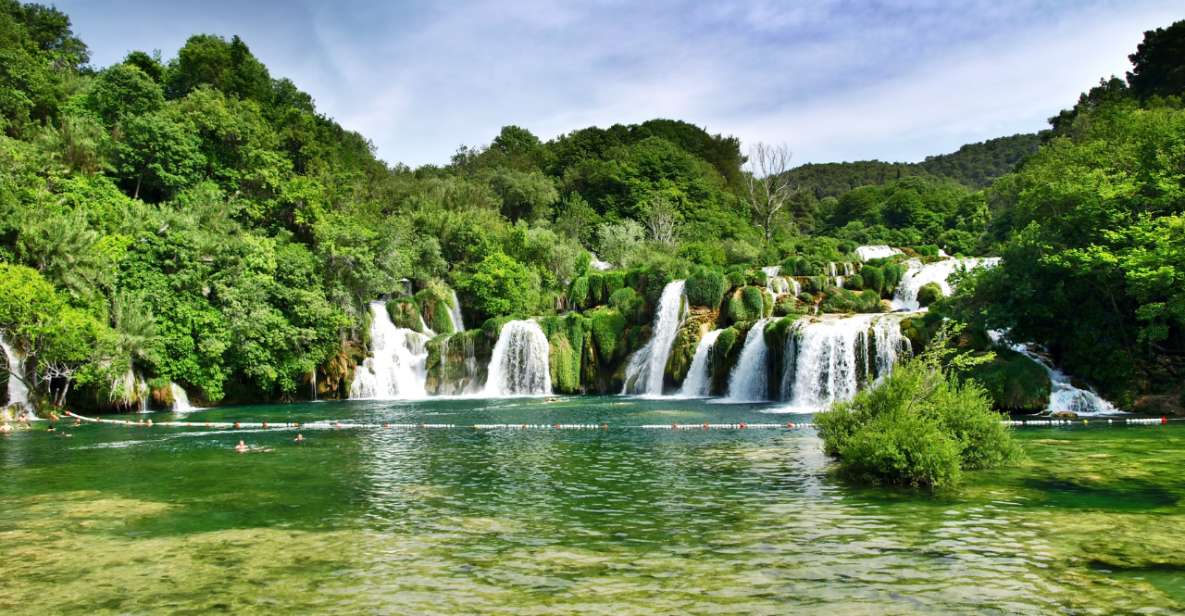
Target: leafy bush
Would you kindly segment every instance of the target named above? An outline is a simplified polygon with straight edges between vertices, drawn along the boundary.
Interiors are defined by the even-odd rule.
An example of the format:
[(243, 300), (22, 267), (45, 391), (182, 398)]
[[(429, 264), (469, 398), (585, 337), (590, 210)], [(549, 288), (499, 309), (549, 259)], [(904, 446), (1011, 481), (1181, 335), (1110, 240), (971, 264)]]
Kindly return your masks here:
[(853, 400), (836, 404), (830, 411), (818, 414), (815, 419), (827, 453), (838, 458), (843, 474), (860, 481), (892, 485), (907, 485), (938, 488), (957, 484), (963, 470), (990, 468), (1007, 464), (1020, 455), (1008, 429), (1001, 421), (1001, 416), (993, 411), (988, 393), (974, 381), (960, 382), (958, 378), (942, 371), (932, 358), (917, 358), (899, 367), (879, 384), (858, 394)]
[(633, 289), (629, 287), (624, 287), (613, 292), (609, 299), (609, 305), (620, 312), (630, 323), (643, 324), (649, 320), (649, 316), (644, 299)]
[(989, 392), (997, 409), (1013, 412), (1039, 412), (1047, 408), (1051, 391), (1051, 382), (1047, 371), (1033, 360), (1009, 349), (998, 349), (993, 361), (974, 366), (966, 374), (977, 381)]
[[(860, 290), (866, 288), (864, 280), (861, 274), (855, 274), (844, 278), (844, 288), (852, 290)], [(879, 298), (879, 291), (878, 296)]]
[(746, 286), (741, 291), (741, 296), (744, 306), (745, 313), (749, 318), (744, 320), (758, 319), (767, 315), (767, 305), (772, 310), (772, 303), (769, 298), (768, 294), (764, 288), (755, 286)]
[(588, 308), (589, 290), (589, 279), (583, 276), (575, 279), (569, 286), (568, 299), (570, 305), (575, 308), (580, 309)]
[(870, 289), (860, 292), (841, 289), (831, 289), (819, 307), (823, 313), (877, 313), (884, 312), (884, 306), (881, 301), (880, 295)]
[(459, 286), (470, 300), (470, 304), (479, 314), (489, 317), (502, 315), (527, 314), (536, 305), (539, 295), (539, 284), (537, 276), (523, 264), (502, 253), (495, 253), (486, 257), (477, 265), (472, 274), (461, 279)]
[(923, 307), (927, 307), (933, 304), (934, 302), (943, 297), (942, 289), (938, 283), (932, 282), (924, 285), (918, 290), (917, 299), (919, 305)]
[(725, 292), (727, 283), (724, 275), (717, 271), (711, 270), (704, 270), (689, 277), (686, 282), (685, 291), (689, 305), (707, 307), (713, 309), (719, 307)]
[(746, 278), (743, 271), (729, 271), (726, 277), (728, 288), (737, 288), (746, 285)]

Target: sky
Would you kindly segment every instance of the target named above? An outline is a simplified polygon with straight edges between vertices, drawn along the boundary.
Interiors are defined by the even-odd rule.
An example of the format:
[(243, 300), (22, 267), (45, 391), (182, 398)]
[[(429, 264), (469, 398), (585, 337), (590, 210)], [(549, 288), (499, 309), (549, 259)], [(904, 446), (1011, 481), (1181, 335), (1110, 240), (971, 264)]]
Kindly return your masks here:
[(975, 1), (939, 0), (856, 2), (819, 0), (814, 2), (574, 1), (527, 0), (428, 2), (257, 0), (170, 2), (159, 0), (69, 0), (52, 3), (71, 17), (75, 31), (90, 47), (95, 67), (116, 63), (132, 50), (157, 51), (171, 59), (191, 34), (239, 35), (275, 77), (288, 77), (314, 98), (319, 110), (370, 139), (384, 161), (414, 166), (445, 163), (460, 145), (486, 145), (504, 125), (517, 124), (546, 139), (581, 128), (671, 117), (741, 139), (745, 147), (757, 141), (789, 145), (796, 163), (866, 160), (916, 161), (976, 141), (1045, 128), (1047, 119), (1105, 76), (1122, 75), (1143, 32), (1185, 18), (1181, 0)]

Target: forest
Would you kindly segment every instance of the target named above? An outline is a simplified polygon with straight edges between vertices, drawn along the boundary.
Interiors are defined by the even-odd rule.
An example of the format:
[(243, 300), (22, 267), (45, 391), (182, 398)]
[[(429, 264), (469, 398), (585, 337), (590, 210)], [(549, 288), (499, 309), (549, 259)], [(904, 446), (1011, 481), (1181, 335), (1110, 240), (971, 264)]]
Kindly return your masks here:
[[(686, 277), (688, 303), (738, 338), (760, 317), (792, 319), (809, 312), (880, 312), (901, 276), (900, 258), (870, 263), (838, 285), (826, 277), (834, 263), (854, 263), (859, 245), (888, 244), (924, 260), (941, 254), (1003, 257), (999, 266), (966, 275), (953, 296), (928, 298), (933, 316), (909, 325), (911, 342), (922, 348), (942, 317), (967, 326), (953, 343), (986, 349), (986, 331), (1005, 331), (1016, 341), (1042, 345), (1061, 366), (1126, 409), (1182, 413), (1185, 397), (1185, 20), (1145, 34), (1124, 77), (1105, 77), (1040, 133), (994, 139), (916, 163), (855, 162), (791, 167), (786, 147), (750, 144), (674, 119), (579, 129), (546, 141), (516, 125), (458, 150), (446, 165), (411, 168), (377, 159), (372, 142), (319, 112), (312, 97), (287, 78), (272, 75), (239, 37), (194, 34), (172, 58), (136, 50), (115, 66), (95, 67), (65, 14), (45, 6), (0, 0), (0, 333), (27, 358), (22, 378), (40, 403), (112, 410), (134, 408), (143, 396), (134, 375), (142, 375), (159, 403), (177, 382), (204, 404), (345, 397), (353, 370), (366, 356), (370, 301), (387, 297), (396, 323), (453, 334), (442, 314), (459, 308), (477, 347), (489, 347), (507, 319), (537, 316), (552, 342), (552, 372), (559, 392), (620, 389), (622, 361), (645, 341), (664, 284)], [(802, 277), (802, 293), (766, 298), (764, 266)], [(429, 363), (446, 370), (449, 351), (434, 344)], [(424, 325), (400, 312), (424, 314)]]

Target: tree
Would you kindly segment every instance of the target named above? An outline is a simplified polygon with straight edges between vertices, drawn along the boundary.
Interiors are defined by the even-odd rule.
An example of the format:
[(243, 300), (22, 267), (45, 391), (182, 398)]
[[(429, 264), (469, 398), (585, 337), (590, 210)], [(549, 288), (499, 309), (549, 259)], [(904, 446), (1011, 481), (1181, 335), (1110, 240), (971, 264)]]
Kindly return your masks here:
[(487, 317), (507, 315), (527, 315), (538, 301), (538, 282), (527, 267), (513, 258), (501, 253), (496, 253), (488, 256), (479, 263), (470, 275), (461, 279), (459, 286), (469, 299), (469, 305), (482, 316)]
[(787, 172), (790, 168), (791, 153), (785, 144), (774, 146), (759, 142), (750, 148), (748, 160), (747, 192), (749, 203), (756, 225), (762, 232), (764, 245), (768, 246), (773, 234), (779, 217), (783, 212), (792, 195), (793, 191)]
[(660, 245), (670, 247), (674, 246), (678, 235), (679, 213), (668, 198), (662, 194), (656, 194), (647, 201), (643, 207), (645, 217), (644, 221), (650, 233), (651, 240)]
[(199, 147), (199, 141), (191, 126), (186, 126), (162, 110), (132, 118), (124, 126), (124, 139), (117, 146), (119, 164), (118, 168), (125, 181), (133, 185), (132, 198), (140, 198), (142, 193), (156, 200), (169, 197), (181, 188), (196, 181), (205, 162)]
[(1185, 94), (1185, 19), (1174, 23), (1168, 27), (1144, 32), (1144, 41), (1139, 44), (1135, 53), (1128, 56), (1134, 68), (1125, 75), (1133, 93), (1142, 98), (1147, 98), (1154, 95), (1164, 96)]

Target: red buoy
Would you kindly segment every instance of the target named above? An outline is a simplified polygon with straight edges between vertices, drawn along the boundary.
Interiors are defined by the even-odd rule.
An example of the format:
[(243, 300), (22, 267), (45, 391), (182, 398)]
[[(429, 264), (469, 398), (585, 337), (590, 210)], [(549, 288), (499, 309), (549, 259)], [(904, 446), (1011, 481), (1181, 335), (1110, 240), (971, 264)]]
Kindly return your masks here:
[(1161, 419), (1161, 425), (1166, 425), (1167, 423), (1167, 418), (1166, 416), (1162, 416)]

